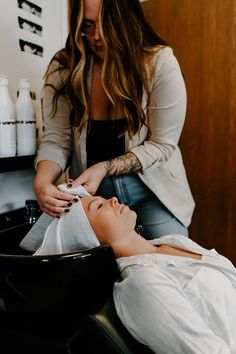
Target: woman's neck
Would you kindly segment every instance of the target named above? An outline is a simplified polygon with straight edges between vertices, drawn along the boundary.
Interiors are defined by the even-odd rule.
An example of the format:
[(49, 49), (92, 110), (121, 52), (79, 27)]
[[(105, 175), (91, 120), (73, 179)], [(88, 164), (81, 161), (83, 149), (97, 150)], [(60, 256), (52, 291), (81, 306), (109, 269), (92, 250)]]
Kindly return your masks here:
[(128, 237), (120, 239), (112, 244), (110, 245), (113, 249), (116, 258), (122, 257), (126, 257), (141, 254), (157, 253), (157, 248), (135, 232), (134, 230)]
[(130, 237), (120, 239), (112, 244), (110, 245), (113, 249), (116, 258), (123, 257), (127, 257), (136, 255), (147, 254), (157, 253), (162, 254), (173, 256), (178, 256), (196, 259), (201, 260), (203, 254), (199, 253), (193, 252), (187, 249), (176, 247), (170, 245), (162, 244), (157, 247), (149, 242), (134, 231), (128, 235)]
[(97, 56), (95, 54), (94, 56), (94, 64), (101, 68), (102, 68), (103, 62), (103, 60)]

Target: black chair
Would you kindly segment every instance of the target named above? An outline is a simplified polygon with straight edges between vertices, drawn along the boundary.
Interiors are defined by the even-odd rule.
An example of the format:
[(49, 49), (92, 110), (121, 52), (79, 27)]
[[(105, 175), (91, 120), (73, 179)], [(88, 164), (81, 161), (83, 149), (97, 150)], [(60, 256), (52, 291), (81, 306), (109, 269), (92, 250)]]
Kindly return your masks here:
[(96, 354), (100, 352), (104, 354), (148, 354), (153, 353), (149, 348), (136, 341), (125, 328), (117, 316), (112, 297), (110, 296), (99, 310), (89, 314), (79, 321), (77, 334), (71, 339), (70, 347), (73, 354), (80, 353), (81, 345), (87, 350), (83, 353), (90, 354)]
[(112, 298), (113, 283), (119, 278), (119, 273), (112, 249), (108, 246), (102, 246), (81, 252), (68, 254), (44, 256), (34, 256), (22, 250), (18, 245), (29, 229), (29, 225), (25, 224), (5, 231), (0, 232), (0, 296), (2, 300), (2, 308), (0, 312), (0, 333), (2, 338), (0, 348), (6, 348), (5, 353), (2, 349), (1, 354), (12, 354), (21, 350), (25, 353), (43, 354), (94, 354), (100, 352), (104, 354), (122, 353), (127, 354), (152, 353), (149, 349), (134, 340), (122, 324), (116, 314)]

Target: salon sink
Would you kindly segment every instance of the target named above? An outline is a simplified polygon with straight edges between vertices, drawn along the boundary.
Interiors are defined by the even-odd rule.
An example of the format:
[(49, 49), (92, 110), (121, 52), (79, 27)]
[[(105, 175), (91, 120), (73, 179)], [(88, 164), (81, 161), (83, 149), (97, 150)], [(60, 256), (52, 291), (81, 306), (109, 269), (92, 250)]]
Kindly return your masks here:
[(45, 256), (34, 256), (19, 247), (19, 243), (33, 225), (27, 223), (23, 212), (22, 218), (18, 218), (18, 224), (15, 219), (12, 226), (8, 223), (6, 228), (0, 231), (0, 331), (1, 335), (0, 352), (4, 354), (11, 354), (22, 351), (26, 354), (96, 354), (100, 352), (104, 354), (139, 354), (152, 353), (149, 349), (136, 341), (132, 337), (124, 327), (116, 314), (112, 297), (113, 284), (119, 277), (119, 273), (114, 255), (111, 246), (100, 246), (93, 249), (68, 254)]
[[(4, 354), (12, 354), (18, 352), (40, 354), (44, 353), (57, 354), (78, 353), (69, 349), (71, 342), (78, 330), (78, 322), (88, 314), (98, 311), (104, 302), (111, 295), (113, 284), (119, 274), (112, 249), (107, 246), (101, 246), (91, 250), (60, 255), (42, 256), (33, 256), (19, 247), (19, 243), (32, 226), (24, 222), (5, 229), (0, 231), (0, 331), (1, 335), (0, 352)], [(87, 354), (87, 345), (83, 346), (79, 344), (78, 354)], [(77, 342), (73, 340), (74, 346)]]
[[(119, 277), (119, 273), (114, 255), (110, 246), (100, 246), (92, 249), (65, 254), (42, 256), (33, 256), (31, 252), (24, 250), (18, 245), (30, 229), (32, 225), (25, 223), (0, 231), (0, 296), (4, 299), (8, 313), (38, 313), (59, 312), (67, 313), (72, 312), (82, 316), (85, 313), (96, 309), (104, 298), (112, 289), (114, 281)], [(93, 299), (96, 293), (96, 305)]]
[(29, 224), (22, 220), (22, 223), (6, 228), (8, 229), (2, 230), (0, 232), (0, 253), (3, 254), (25, 255), (30, 254), (28, 251), (26, 251), (19, 247), (20, 242), (30, 229), (32, 226), (32, 224)]
[(14, 210), (0, 214), (0, 232), (19, 225), (27, 223), (26, 222), (26, 208), (21, 208)]
[(0, 232), (11, 228), (20, 226), (25, 224), (29, 224), (29, 227), (33, 225), (37, 220), (42, 213), (42, 212), (36, 200), (31, 200), (31, 199), (25, 201), (25, 207), (20, 208), (13, 210), (0, 214)]

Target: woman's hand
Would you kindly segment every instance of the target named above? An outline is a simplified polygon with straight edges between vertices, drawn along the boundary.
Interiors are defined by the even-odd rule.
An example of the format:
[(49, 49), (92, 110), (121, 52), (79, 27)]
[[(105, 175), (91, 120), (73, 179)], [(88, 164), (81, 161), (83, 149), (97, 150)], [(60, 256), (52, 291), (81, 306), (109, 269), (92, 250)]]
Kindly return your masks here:
[(74, 187), (80, 185), (81, 185), (85, 188), (87, 192), (93, 195), (95, 194), (99, 186), (103, 179), (106, 175), (105, 162), (100, 162), (86, 169), (78, 178), (73, 181), (72, 186)]
[(37, 184), (34, 189), (35, 194), (40, 207), (44, 212), (53, 217), (57, 217), (59, 216), (67, 210), (69, 210), (69, 208), (75, 200), (76, 199), (73, 195), (69, 194), (59, 191), (57, 187), (50, 183), (45, 184), (41, 185), (37, 186)]
[(61, 174), (62, 171), (58, 165), (51, 161), (46, 160), (39, 162), (34, 182), (34, 192), (40, 207), (44, 212), (53, 217), (60, 216), (64, 211), (70, 207), (75, 199), (73, 195), (62, 192), (53, 184)]
[(87, 192), (93, 195), (95, 194), (101, 182), (105, 176), (109, 176), (127, 174), (137, 172), (141, 170), (141, 165), (137, 157), (131, 152), (129, 152), (124, 155), (118, 157), (111, 160), (100, 162), (86, 169), (78, 178), (73, 181), (72, 186), (83, 185)]

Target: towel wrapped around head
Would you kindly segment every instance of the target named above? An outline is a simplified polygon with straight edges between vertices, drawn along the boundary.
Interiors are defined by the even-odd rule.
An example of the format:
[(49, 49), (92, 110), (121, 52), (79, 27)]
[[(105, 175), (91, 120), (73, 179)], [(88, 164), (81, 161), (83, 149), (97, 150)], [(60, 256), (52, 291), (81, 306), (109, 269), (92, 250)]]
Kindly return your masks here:
[[(69, 253), (79, 251), (99, 246), (100, 244), (89, 222), (82, 205), (80, 198), (78, 198), (78, 202), (76, 202), (70, 207), (70, 211), (68, 213), (64, 213), (59, 219), (50, 217), (50, 216), (43, 214), (22, 241), (20, 245), (21, 247), (35, 252), (34, 255), (43, 255)], [(88, 192), (81, 186), (69, 188), (65, 185), (59, 185), (58, 187), (60, 190), (80, 197), (89, 196)], [(45, 219), (45, 215), (46, 215), (46, 222)]]

